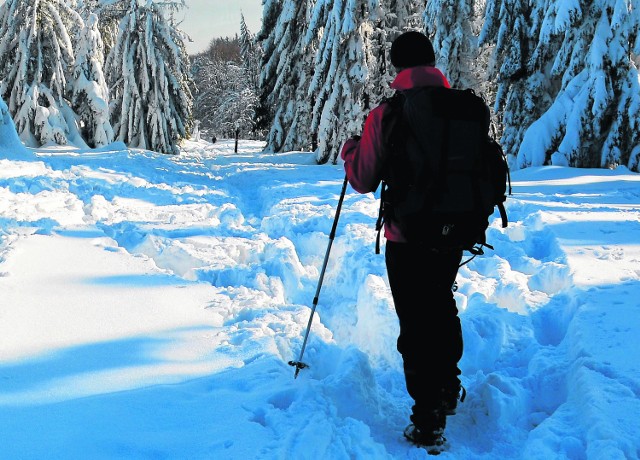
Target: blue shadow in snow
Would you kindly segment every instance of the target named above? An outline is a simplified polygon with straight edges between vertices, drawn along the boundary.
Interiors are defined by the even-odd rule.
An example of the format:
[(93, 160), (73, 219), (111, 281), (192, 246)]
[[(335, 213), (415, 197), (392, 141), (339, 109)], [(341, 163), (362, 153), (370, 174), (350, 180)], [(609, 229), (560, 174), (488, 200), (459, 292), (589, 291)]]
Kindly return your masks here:
[(96, 228), (94, 229), (81, 229), (83, 230), (75, 229), (65, 229), (61, 228), (55, 230), (55, 233), (61, 236), (67, 237), (78, 238), (98, 238), (106, 236), (102, 230)]
[(12, 218), (4, 218), (0, 218), (0, 230), (7, 230), (17, 228), (28, 228), (32, 227), (37, 228), (35, 233), (41, 235), (47, 235), (51, 234), (53, 228), (60, 224), (56, 220), (49, 218), (43, 218), (31, 221), (18, 221)]
[(19, 392), (31, 389), (36, 389), (50, 381), (71, 376), (115, 369), (155, 364), (162, 360), (152, 354), (154, 350), (168, 345), (174, 340), (173, 334), (184, 331), (200, 334), (202, 330), (208, 330), (207, 326), (176, 329), (162, 333), (170, 335), (165, 338), (157, 336), (144, 336), (77, 346), (43, 354), (7, 364), (0, 363), (0, 392)]
[(155, 274), (149, 274), (141, 275), (133, 274), (131, 275), (116, 275), (100, 277), (87, 278), (85, 282), (89, 284), (108, 286), (122, 286), (139, 287), (162, 286), (171, 286), (192, 284), (192, 282), (186, 281), (183, 279), (173, 275)]

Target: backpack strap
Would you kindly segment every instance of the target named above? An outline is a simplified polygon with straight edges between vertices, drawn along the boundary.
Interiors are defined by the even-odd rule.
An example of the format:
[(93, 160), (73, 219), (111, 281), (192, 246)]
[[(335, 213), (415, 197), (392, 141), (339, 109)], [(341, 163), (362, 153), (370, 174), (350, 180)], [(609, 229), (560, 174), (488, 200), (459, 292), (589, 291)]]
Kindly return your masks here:
[(506, 212), (506, 210), (503, 203), (501, 202), (497, 204), (497, 206), (501, 217), (502, 227), (502, 228), (506, 228), (508, 225), (508, 220)]
[[(385, 147), (385, 162), (389, 155), (392, 134), (396, 126), (401, 113), (405, 97), (400, 91), (396, 91), (393, 96), (384, 99), (383, 102), (389, 105), (391, 110), (383, 121), (384, 126), (382, 130), (383, 144)], [(376, 240), (376, 246), (375, 253), (380, 255), (380, 248), (381, 232), (384, 226), (384, 216), (386, 209), (386, 196), (388, 188), (388, 184), (384, 178), (386, 173), (384, 171), (387, 167), (385, 163), (383, 167), (383, 176), (381, 180), (381, 184), (380, 203), (378, 215), (375, 228), (377, 233)]]
[[(443, 136), (441, 148), (439, 163), (438, 165), (439, 169), (438, 171), (432, 171), (431, 174), (434, 175), (435, 173), (434, 181), (437, 185), (437, 190), (441, 190), (445, 188), (446, 184), (446, 179), (448, 166), (449, 146), (449, 135)], [(448, 134), (450, 127), (450, 117), (446, 116), (443, 122), (443, 132)]]
[[(507, 159), (500, 145), (495, 139), (491, 138), (492, 142), (497, 144), (503, 159), (506, 166), (507, 186), (507, 195), (512, 195), (512, 189), (510, 173), (510, 169), (508, 166)], [(506, 210), (504, 204), (505, 199), (506, 201), (506, 195), (505, 195), (502, 202), (496, 203), (501, 217), (502, 228), (506, 228), (508, 225), (508, 220)]]

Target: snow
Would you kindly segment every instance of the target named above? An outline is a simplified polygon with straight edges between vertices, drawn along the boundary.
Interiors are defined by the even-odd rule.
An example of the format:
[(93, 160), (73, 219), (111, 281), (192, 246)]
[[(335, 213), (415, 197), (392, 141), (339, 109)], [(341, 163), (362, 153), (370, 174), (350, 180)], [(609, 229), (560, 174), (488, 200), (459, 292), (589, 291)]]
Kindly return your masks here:
[[(19, 148), (11, 122), (0, 127), (0, 459), (421, 459), (429, 456), (402, 438), (411, 408), (395, 343), (398, 329), (381, 254), (375, 255), (377, 196), (357, 194), (348, 186), (333, 241), (330, 236), (344, 177), (342, 165), (316, 165), (311, 153), (264, 154), (260, 142), (241, 141), (236, 155), (233, 140), (186, 141), (179, 156), (157, 154), (114, 143), (94, 151), (71, 147)], [(636, 459), (640, 457), (640, 269), (640, 176), (620, 166), (616, 170), (529, 167), (512, 173), (513, 191), (506, 204), (511, 224), (503, 230), (496, 214), (487, 238), (495, 246), (460, 269), (456, 298), (463, 327), (465, 349), (461, 365), (467, 397), (447, 425), (448, 450), (440, 459)], [(298, 359), (318, 285), (321, 289), (303, 361), (309, 365), (296, 377), (288, 361)], [(331, 248), (323, 283), (319, 283), (326, 249)]]

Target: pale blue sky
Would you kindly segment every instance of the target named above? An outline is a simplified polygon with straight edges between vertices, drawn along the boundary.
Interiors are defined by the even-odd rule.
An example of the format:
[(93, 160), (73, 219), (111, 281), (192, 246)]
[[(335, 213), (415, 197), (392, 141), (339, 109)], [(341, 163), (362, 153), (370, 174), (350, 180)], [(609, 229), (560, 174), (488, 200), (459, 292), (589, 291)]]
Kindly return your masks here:
[(194, 42), (187, 44), (187, 51), (192, 54), (205, 50), (213, 38), (220, 37), (232, 37), (239, 33), (241, 14), (243, 14), (247, 25), (250, 31), (255, 34), (261, 26), (262, 10), (262, 0), (186, 0), (187, 7), (179, 14), (178, 18), (185, 18), (179, 27), (189, 35)]
[[(190, 36), (193, 42), (185, 44), (190, 55), (205, 50), (213, 38), (220, 37), (233, 37), (237, 32), (239, 35), (241, 14), (243, 14), (247, 25), (252, 33), (257, 33), (261, 27), (262, 11), (262, 0), (186, 0), (187, 7), (178, 14), (177, 18), (182, 21), (179, 27)], [(0, 0), (0, 5), (4, 4), (5, 0)]]

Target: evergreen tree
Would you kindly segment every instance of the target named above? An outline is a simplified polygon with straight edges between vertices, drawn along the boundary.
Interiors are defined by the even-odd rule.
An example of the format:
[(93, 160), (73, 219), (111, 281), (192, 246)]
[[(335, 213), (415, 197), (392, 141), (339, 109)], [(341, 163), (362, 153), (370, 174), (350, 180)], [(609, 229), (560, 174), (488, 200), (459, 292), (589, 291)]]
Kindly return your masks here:
[(547, 94), (548, 87), (538, 71), (530, 66), (531, 50), (535, 41), (535, 31), (537, 3), (524, 0), (488, 0), (486, 5), (485, 20), (479, 38), (479, 47), (493, 47), (488, 64), (487, 78), (495, 84), (495, 97), (492, 101), (494, 110), (501, 118), (501, 143), (504, 150), (512, 160), (521, 142), (526, 130), (544, 111), (550, 100)]
[(6, 101), (21, 139), (29, 146), (38, 146), (47, 143), (67, 144), (70, 139), (77, 141), (78, 136), (75, 117), (64, 98), (68, 72), (74, 62), (74, 52), (71, 38), (82, 24), (81, 17), (62, 0), (7, 0), (0, 8), (0, 96)]
[[(556, 29), (571, 39), (565, 40), (559, 54), (568, 57), (563, 63), (557, 63), (558, 69), (562, 69), (562, 86), (554, 104), (548, 112), (554, 118), (558, 117), (552, 110), (561, 111), (565, 118), (558, 127), (557, 149), (550, 158), (552, 164), (586, 167), (606, 167), (629, 163), (633, 169), (633, 159), (629, 157), (632, 149), (640, 144), (640, 138), (637, 127), (640, 121), (637, 69), (634, 62), (630, 60), (631, 53), (637, 50), (638, 22), (640, 15), (640, 4), (636, 1), (597, 0), (584, 7), (572, 7), (566, 4), (556, 5)], [(526, 137), (517, 157), (521, 166), (529, 165), (530, 155), (523, 150), (532, 144)], [(564, 106), (568, 97), (573, 102), (567, 112)], [(565, 45), (571, 46), (571, 53), (563, 49)]]
[(421, 31), (425, 28), (423, 16), (425, 5), (424, 0), (380, 0), (375, 9), (372, 9), (370, 17), (374, 25), (374, 29), (370, 42), (371, 51), (375, 59), (370, 68), (370, 77), (368, 81), (368, 91), (370, 102), (367, 106), (374, 106), (379, 104), (383, 98), (391, 96), (394, 92), (388, 87), (396, 76), (396, 71), (391, 64), (389, 53), (393, 40), (402, 33), (411, 30), (417, 30)]
[(0, 147), (3, 151), (3, 155), (8, 155), (9, 158), (22, 159), (27, 156), (34, 156), (24, 145), (18, 136), (12, 117), (6, 104), (1, 98), (0, 100), (0, 130), (2, 130), (3, 134), (0, 138)]
[(540, 37), (533, 55), (537, 59), (532, 63), (539, 69), (543, 63), (550, 69), (545, 75), (556, 89), (552, 103), (547, 106), (542, 116), (528, 127), (518, 151), (517, 166), (522, 167), (550, 164), (580, 167), (606, 167), (624, 164), (637, 171), (638, 166), (634, 154), (640, 141), (637, 131), (640, 114), (637, 109), (640, 103), (636, 62), (631, 57), (638, 49), (638, 28), (640, 5), (634, 1), (600, 0), (584, 5), (576, 1), (552, 3), (541, 8)]
[(98, 17), (91, 12), (87, 18), (78, 40), (75, 65), (69, 82), (70, 90), (70, 99), (75, 113), (79, 116), (83, 137), (89, 147), (103, 146), (113, 141), (114, 135), (109, 116), (109, 100), (108, 89), (103, 72), (103, 63), (104, 59), (102, 39), (97, 27)]
[[(259, 80), (259, 99), (258, 106), (256, 110), (256, 130), (271, 130), (274, 123), (274, 111), (270, 103), (270, 99), (274, 91), (275, 82), (277, 77), (276, 72), (276, 60), (275, 49), (276, 47), (275, 36), (276, 25), (283, 7), (282, 0), (263, 0), (263, 8), (262, 25), (261, 29), (256, 36), (256, 40), (261, 49), (261, 60)], [(274, 151), (274, 148), (267, 143), (266, 150)]]
[(179, 153), (177, 145), (181, 139), (188, 138), (192, 123), (192, 98), (190, 90), (189, 60), (180, 31), (165, 16), (166, 9), (178, 6), (182, 3), (166, 2), (156, 4), (151, 0), (147, 0), (145, 5), (139, 5), (137, 0), (131, 0), (128, 10), (120, 23), (118, 37), (107, 59), (107, 71), (112, 100), (111, 115), (117, 139), (131, 146), (166, 153)]
[(261, 59), (261, 51), (257, 43), (255, 35), (250, 32), (247, 26), (243, 15), (241, 15), (240, 36), (239, 40), (240, 48), (240, 60), (247, 74), (251, 89), (256, 92), (259, 90), (259, 71)]
[(512, 166), (520, 168), (549, 164), (579, 167), (605, 167), (624, 164), (637, 171), (640, 138), (637, 133), (640, 99), (638, 84), (637, 64), (633, 58), (640, 48), (638, 41), (640, 6), (635, 0), (597, 0), (589, 3), (576, 0), (527, 2), (518, 0), (488, 0), (486, 19), (479, 43), (495, 45), (493, 61), (496, 65), (499, 82), (496, 105), (503, 107), (504, 131), (501, 142), (506, 151), (518, 157)]
[(413, 0), (343, 1), (335, 2), (319, 0), (314, 4), (305, 40), (306, 50), (313, 50), (312, 75), (304, 100), (310, 108), (311, 118), (311, 132), (318, 134), (318, 147), (315, 159), (320, 163), (336, 161), (341, 145), (347, 137), (360, 131), (369, 111), (393, 92), (388, 86), (396, 74), (389, 61), (389, 51), (391, 43), (402, 31), (424, 29), (423, 13), (425, 6), (423, 1)]
[[(272, 121), (267, 143), (270, 151), (295, 150), (306, 150), (310, 143), (319, 163), (334, 162), (341, 144), (347, 136), (360, 131), (367, 113), (385, 97), (391, 94), (388, 85), (396, 73), (388, 65), (388, 51), (391, 41), (402, 31), (416, 24), (422, 29), (424, 3), (416, 0), (387, 0), (373, 1), (351, 0), (334, 2), (327, 0), (318, 0), (314, 2), (285, 2), (266, 1), (263, 29), (257, 37), (264, 50), (260, 83), (262, 112), (267, 114), (267, 109), (274, 108), (269, 117)], [(300, 35), (303, 26), (307, 31)]]
[(315, 156), (318, 163), (336, 162), (340, 147), (346, 138), (361, 131), (363, 121), (371, 108), (371, 96), (365, 92), (371, 87), (368, 81), (371, 77), (369, 69), (376, 67), (376, 58), (371, 44), (375, 42), (374, 27), (378, 17), (378, 3), (361, 0), (336, 1), (326, 0), (318, 0), (314, 8), (308, 31), (318, 37), (318, 47), (315, 55), (314, 72), (307, 94), (315, 97), (311, 123), (311, 132), (318, 134), (318, 149)]
[[(248, 96), (251, 96), (251, 104), (253, 111), (251, 123), (243, 123), (244, 126), (250, 125), (255, 127), (256, 112), (258, 105), (259, 83), (261, 56), (261, 50), (257, 43), (255, 35), (250, 32), (245, 22), (243, 14), (241, 16), (240, 51), (241, 61), (248, 86), (243, 92), (248, 92), (243, 99), (247, 99)], [(257, 132), (257, 136), (263, 133)]]
[(461, 88), (473, 88), (478, 89), (479, 84), (474, 71), (478, 57), (477, 34), (474, 30), (475, 20), (474, 0), (428, 0), (424, 13), (425, 33), (430, 36), (436, 53), (436, 65), (446, 76), (452, 87)]
[(89, 13), (93, 12), (98, 15), (99, 19), (98, 26), (104, 45), (104, 55), (108, 56), (115, 43), (118, 36), (119, 24), (122, 19), (127, 12), (130, 0), (84, 0), (84, 4), (83, 8)]
[(99, 9), (100, 0), (76, 0), (75, 10), (84, 18), (88, 18), (91, 13), (97, 13), (98, 7)]
[(305, 57), (306, 49), (303, 40), (307, 25), (309, 2), (304, 0), (285, 0), (278, 5), (269, 1), (265, 6), (266, 17), (273, 22), (269, 25), (263, 23), (262, 32), (258, 35), (263, 47), (263, 58), (260, 77), (260, 86), (262, 90), (260, 97), (261, 113), (268, 113), (271, 124), (266, 140), (266, 150), (274, 152), (296, 150), (308, 150), (313, 141), (308, 129), (308, 110), (301, 109), (300, 105), (306, 106), (306, 96), (303, 92), (308, 86), (309, 57)]

